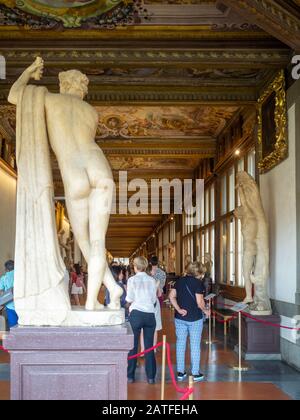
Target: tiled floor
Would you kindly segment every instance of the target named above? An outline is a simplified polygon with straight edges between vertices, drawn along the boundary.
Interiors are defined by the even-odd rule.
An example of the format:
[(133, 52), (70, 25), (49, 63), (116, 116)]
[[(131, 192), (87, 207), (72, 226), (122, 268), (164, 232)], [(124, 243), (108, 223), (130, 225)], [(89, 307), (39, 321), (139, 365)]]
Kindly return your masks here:
[[(201, 400), (258, 400), (262, 399), (277, 400), (295, 399), (300, 400), (300, 373), (281, 362), (271, 361), (249, 362), (249, 371), (240, 374), (231, 369), (229, 365), (236, 364), (238, 358), (232, 349), (234, 343), (224, 342), (223, 331), (221, 326), (216, 331), (215, 339), (218, 341), (210, 347), (205, 344), (207, 327), (204, 332), (202, 348), (202, 370), (206, 378), (205, 382), (194, 385), (194, 399)], [(135, 383), (128, 386), (128, 398), (134, 400), (160, 400), (160, 393), (161, 350), (157, 352), (158, 373), (156, 385), (147, 385), (145, 378), (143, 359), (139, 359)], [(0, 400), (9, 399), (9, 355), (0, 351)], [(173, 325), (173, 312), (166, 308), (163, 313), (164, 325), (164, 331), (171, 346), (171, 353), (174, 371), (175, 369), (175, 337)], [(165, 400), (179, 399), (181, 395), (175, 391), (171, 383), (169, 373), (167, 368)], [(178, 385), (183, 388), (189, 384), (185, 382)], [(190, 358), (187, 354), (187, 364)]]
[[(237, 364), (237, 355), (233, 352), (234, 340), (231, 344), (229, 336), (224, 342), (222, 326), (217, 327), (213, 339), (217, 342), (210, 347), (204, 343), (207, 339), (207, 325), (203, 336), (202, 347), (202, 358), (201, 367), (206, 379), (204, 383), (199, 384), (195, 384), (195, 399), (203, 399), (207, 400), (218, 399), (232, 399), (236, 400), (253, 399), (257, 400), (262, 399), (278, 400), (279, 399), (296, 399), (300, 400), (300, 373), (295, 370), (284, 363), (276, 361), (262, 361), (248, 362), (249, 370), (240, 374), (230, 367)], [(138, 368), (136, 374), (136, 383), (129, 385), (129, 399), (160, 399), (160, 383), (152, 386), (147, 385), (144, 371), (143, 360), (140, 359)], [(173, 368), (175, 372), (175, 337), (173, 325), (173, 312), (164, 308), (164, 332), (167, 336), (168, 341), (171, 345)], [(170, 377), (167, 369), (167, 376), (166, 399), (176, 399), (180, 398), (180, 394), (175, 393), (171, 384)], [(160, 379), (161, 351), (157, 353), (158, 368), (158, 382)], [(186, 388), (187, 381), (179, 385)], [(187, 367), (189, 362), (189, 356), (187, 353)]]

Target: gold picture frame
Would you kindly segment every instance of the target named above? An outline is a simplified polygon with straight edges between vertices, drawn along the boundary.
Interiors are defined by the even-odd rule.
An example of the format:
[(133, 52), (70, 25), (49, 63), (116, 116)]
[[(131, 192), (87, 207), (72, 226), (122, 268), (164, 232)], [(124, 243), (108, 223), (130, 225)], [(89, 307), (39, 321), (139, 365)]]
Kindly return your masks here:
[(261, 96), (258, 101), (258, 167), (261, 174), (268, 172), (288, 157), (288, 142), (287, 119), (287, 107), (284, 70), (281, 70)]

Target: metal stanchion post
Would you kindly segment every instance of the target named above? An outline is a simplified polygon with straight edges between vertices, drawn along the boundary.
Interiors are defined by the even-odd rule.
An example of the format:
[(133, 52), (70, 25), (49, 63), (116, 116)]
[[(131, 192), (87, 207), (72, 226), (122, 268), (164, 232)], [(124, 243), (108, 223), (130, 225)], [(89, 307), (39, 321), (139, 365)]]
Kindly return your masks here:
[(238, 330), (239, 339), (238, 348), (238, 357), (239, 361), (238, 366), (232, 366), (232, 369), (236, 371), (242, 372), (243, 371), (247, 371), (249, 370), (248, 366), (244, 365), (242, 365), (242, 324), (242, 315), (241, 311), (239, 312), (238, 313), (238, 325), (239, 323)]
[(212, 315), (212, 304), (211, 306), (212, 299), (209, 299), (209, 308), (210, 312), (209, 323), (209, 333), (208, 331), (209, 337), (207, 342), (206, 340), (206, 344), (209, 345), (211, 345), (215, 343), (217, 343), (217, 342), (215, 339), (213, 342), (212, 337), (212, 325), (211, 321)]
[[(193, 388), (193, 384), (194, 384), (193, 380), (193, 376), (189, 376), (189, 387), (190, 389)], [(194, 400), (194, 393), (191, 393), (189, 396), (189, 400)]]
[(162, 359), (162, 365), (161, 384), (161, 400), (163, 401), (165, 398), (165, 384), (166, 366), (166, 335), (163, 335), (163, 340)]

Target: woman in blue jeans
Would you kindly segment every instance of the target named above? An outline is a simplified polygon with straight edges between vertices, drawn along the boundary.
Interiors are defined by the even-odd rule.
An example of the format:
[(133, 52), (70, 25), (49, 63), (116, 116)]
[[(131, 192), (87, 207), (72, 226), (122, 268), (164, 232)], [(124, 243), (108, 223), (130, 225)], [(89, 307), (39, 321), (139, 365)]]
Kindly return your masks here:
[(191, 371), (193, 376), (194, 382), (198, 382), (204, 379), (204, 375), (200, 372), (201, 352), (201, 342), (203, 326), (203, 312), (208, 318), (210, 315), (210, 311), (206, 309), (204, 299), (205, 289), (202, 282), (199, 278), (203, 277), (205, 273), (205, 269), (202, 264), (196, 262), (190, 264), (187, 268), (187, 275), (177, 280), (175, 286), (170, 292), (170, 299), (171, 303), (175, 309), (176, 347), (177, 371), (177, 379), (180, 381), (184, 380), (187, 376), (185, 368), (185, 358), (187, 338), (189, 336), (190, 340), (191, 362)]

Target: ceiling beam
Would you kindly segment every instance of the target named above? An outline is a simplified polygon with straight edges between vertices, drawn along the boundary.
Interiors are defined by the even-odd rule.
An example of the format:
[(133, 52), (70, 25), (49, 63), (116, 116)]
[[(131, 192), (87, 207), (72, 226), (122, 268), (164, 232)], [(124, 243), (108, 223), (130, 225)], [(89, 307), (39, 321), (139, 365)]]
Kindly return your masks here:
[(220, 0), (217, 4), (221, 7), (222, 4), (231, 8), (242, 17), (248, 21), (258, 26), (296, 51), (300, 50), (300, 28), (299, 9), (297, 11), (295, 4), (295, 13), (292, 13), (291, 9), (287, 8), (280, 4), (280, 2), (273, 0)]

